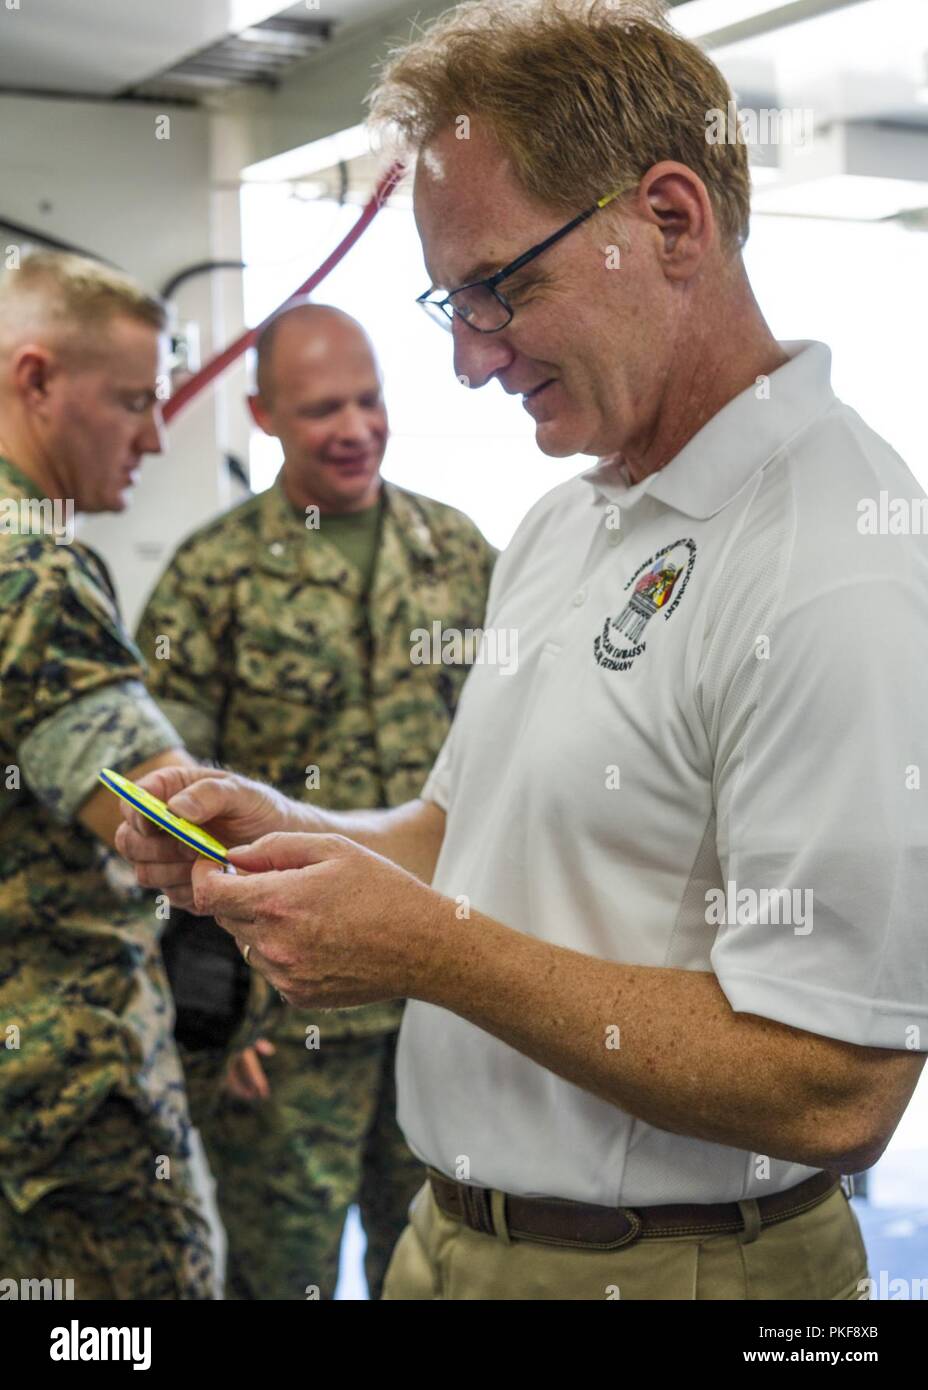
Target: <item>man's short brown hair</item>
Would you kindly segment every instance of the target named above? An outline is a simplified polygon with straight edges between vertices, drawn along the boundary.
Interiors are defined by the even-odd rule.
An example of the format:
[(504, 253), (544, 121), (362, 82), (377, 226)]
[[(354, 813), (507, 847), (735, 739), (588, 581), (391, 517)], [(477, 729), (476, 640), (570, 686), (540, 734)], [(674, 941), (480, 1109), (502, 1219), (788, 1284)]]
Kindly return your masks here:
[(707, 141), (709, 112), (728, 113), (733, 94), (720, 71), (697, 45), (672, 30), (660, 0), (470, 0), (439, 17), (421, 36), (391, 55), (371, 96), (371, 121), (375, 128), (394, 128), (407, 146), (417, 150), (465, 116), (485, 123), (510, 159), (516, 178), (528, 194), (566, 212), (577, 211), (616, 190), (631, 191), (652, 165), (670, 159), (688, 166), (705, 183), (726, 247), (739, 249), (748, 237), (750, 182), (745, 144)]
[(0, 346), (5, 352), (33, 336), (50, 337), (64, 350), (70, 347), (92, 350), (93, 329), (102, 329), (112, 316), (124, 315), (146, 324), (160, 332), (166, 327), (165, 305), (130, 277), (91, 259), (68, 253), (39, 251), (26, 256), (18, 268), (7, 270), (0, 282)]

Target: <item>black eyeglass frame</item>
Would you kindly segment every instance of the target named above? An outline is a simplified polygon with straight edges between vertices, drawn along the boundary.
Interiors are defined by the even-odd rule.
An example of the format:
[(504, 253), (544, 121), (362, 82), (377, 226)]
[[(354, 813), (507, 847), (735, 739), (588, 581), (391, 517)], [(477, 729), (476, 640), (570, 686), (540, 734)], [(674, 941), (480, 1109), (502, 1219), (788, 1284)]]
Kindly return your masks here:
[[(425, 309), (440, 309), (445, 317), (447, 328), (450, 332), (455, 314), (474, 331), (487, 334), (499, 332), (510, 325), (516, 311), (496, 289), (502, 281), (516, 273), (620, 195), (619, 190), (600, 199), (591, 207), (580, 213), (559, 229), (489, 277), (460, 286), (450, 292), (442, 299), (430, 299), (429, 296), (437, 292), (433, 285), (415, 300)], [(479, 328), (468, 320), (452, 302), (456, 295), (478, 287), (485, 287), (499, 303), (508, 316), (504, 323), (495, 328)]]

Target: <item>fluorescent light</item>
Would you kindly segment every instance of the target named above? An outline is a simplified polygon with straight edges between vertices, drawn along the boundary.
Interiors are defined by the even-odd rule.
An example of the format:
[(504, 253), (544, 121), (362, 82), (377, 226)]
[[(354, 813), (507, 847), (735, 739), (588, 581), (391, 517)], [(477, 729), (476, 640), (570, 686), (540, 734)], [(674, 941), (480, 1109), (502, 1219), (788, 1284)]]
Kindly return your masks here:
[(777, 183), (780, 177), (780, 172), (777, 166), (750, 163), (749, 167), (752, 185), (753, 189), (771, 186)]
[(370, 137), (365, 125), (361, 124), (324, 138), (303, 145), (243, 168), (241, 178), (248, 182), (281, 183), (298, 181), (314, 173), (371, 153)]
[(672, 26), (687, 37), (695, 38), (783, 7), (783, 0), (688, 0), (688, 2), (677, 6), (669, 13), (668, 18)]
[(879, 220), (904, 211), (928, 207), (928, 182), (847, 174), (836, 174), (779, 187), (757, 187), (752, 206), (756, 213), (775, 213), (835, 218), (843, 220)]
[(234, 33), (258, 24), (280, 12), (281, 7), (277, 0), (230, 0), (228, 18), (228, 31)]
[(779, 146), (779, 180), (774, 184), (758, 184), (752, 203), (755, 211), (856, 220), (879, 220), (902, 212), (928, 207), (928, 130), (886, 128), (871, 122), (839, 122), (823, 129), (808, 146)]

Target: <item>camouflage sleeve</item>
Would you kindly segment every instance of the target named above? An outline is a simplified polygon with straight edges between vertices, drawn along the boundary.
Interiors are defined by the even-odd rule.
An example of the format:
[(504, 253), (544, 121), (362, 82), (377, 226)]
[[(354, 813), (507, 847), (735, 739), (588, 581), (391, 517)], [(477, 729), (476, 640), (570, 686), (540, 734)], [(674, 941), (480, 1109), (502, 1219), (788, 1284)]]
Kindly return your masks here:
[(180, 736), (154, 705), (142, 684), (144, 672), (139, 653), (124, 630), (102, 566), (82, 547), (51, 547), (39, 539), (17, 552), (15, 565), (0, 567), (0, 702), (4, 740), (32, 793), (62, 821), (68, 821), (94, 789), (102, 765), (126, 771), (158, 753), (180, 745)]
[(132, 1055), (132, 1039), (116, 1015), (107, 1010), (82, 1007), (62, 1009), (60, 997), (34, 999), (3, 1009), (3, 1043), (11, 1060), (4, 1072), (4, 1122), (0, 1129), (0, 1185), (12, 1200), (19, 1181), (31, 1174), (40, 1174), (61, 1149), (62, 1139), (88, 1120), (98, 1106), (138, 1068), (138, 1059)]
[(135, 637), (149, 667), (148, 687), (164, 713), (180, 731), (191, 754), (204, 761), (217, 759), (219, 731), (218, 714), (224, 702), (226, 679), (222, 664), (223, 638), (226, 623), (220, 587), (213, 577), (200, 576), (197, 549), (188, 543), (175, 554), (150, 597), (138, 625)]

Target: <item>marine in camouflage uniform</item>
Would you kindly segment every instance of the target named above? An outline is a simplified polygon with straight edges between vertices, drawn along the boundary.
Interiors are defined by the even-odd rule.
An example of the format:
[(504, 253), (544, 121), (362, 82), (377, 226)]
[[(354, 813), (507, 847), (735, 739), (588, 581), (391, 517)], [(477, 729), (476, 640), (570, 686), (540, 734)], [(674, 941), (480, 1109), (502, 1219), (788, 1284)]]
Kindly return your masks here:
[[(396, 806), (417, 795), (448, 731), (467, 666), (412, 664), (410, 635), (415, 628), (480, 628), (494, 552), (468, 517), (447, 506), (384, 482), (380, 492), (381, 519), (371, 586), (326, 533), (326, 514), (315, 530), (289, 502), (279, 481), (181, 545), (147, 606), (136, 637), (152, 668), (149, 686), (193, 753), (274, 785), (292, 798), (339, 809)], [(311, 1012), (287, 1009), (273, 1035), (277, 1054), (263, 1061), (271, 1099), (250, 1104), (223, 1094), (212, 1114), (198, 1120), (207, 1147), (229, 1244), (226, 1297), (291, 1299), (333, 1295), (346, 1208), (357, 1201), (367, 1235), (366, 1273), (375, 1299), (411, 1199), (424, 1180), (423, 1168), (409, 1153), (395, 1120), (393, 1059), (403, 1002), (395, 1001), (349, 1010)], [(168, 637), (169, 659), (156, 658)]]
[(158, 947), (159, 924), (151, 901), (122, 891), (106, 867), (109, 850), (75, 818), (80, 805), (96, 790), (100, 766), (126, 771), (181, 743), (177, 733), (144, 691), (142, 659), (121, 623), (111, 582), (102, 561), (83, 544), (57, 545), (52, 535), (18, 534), (8, 518), (24, 498), (42, 498), (36, 484), (0, 458), (0, 497), (8, 503), (0, 530), (0, 1108), (0, 1277), (74, 1279), (76, 1298), (211, 1298), (214, 1294), (209, 1232), (192, 1185), (189, 1164), (190, 1124), (180, 1063), (172, 1040), (173, 1010)]

